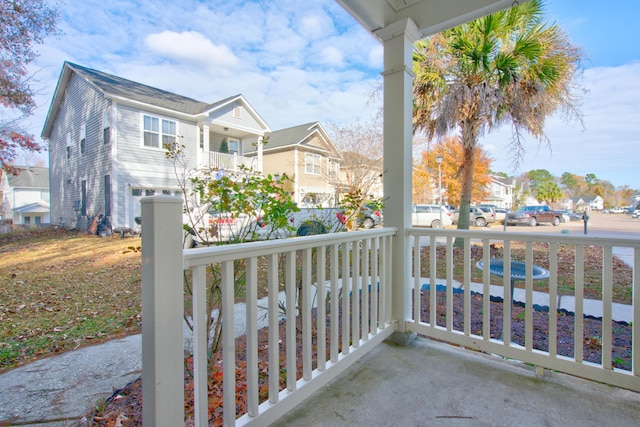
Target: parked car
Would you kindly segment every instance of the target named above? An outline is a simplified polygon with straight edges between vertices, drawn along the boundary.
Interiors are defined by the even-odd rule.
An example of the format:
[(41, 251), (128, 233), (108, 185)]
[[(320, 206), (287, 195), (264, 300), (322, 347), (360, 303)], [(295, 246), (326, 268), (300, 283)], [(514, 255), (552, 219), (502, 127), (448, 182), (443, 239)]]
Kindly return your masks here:
[(502, 221), (504, 221), (506, 219), (507, 209), (497, 208), (495, 210), (495, 220), (499, 222)]
[(562, 221), (563, 215), (558, 211), (551, 210), (548, 206), (544, 205), (538, 206), (524, 206), (514, 212), (509, 213), (507, 221), (508, 221), (508, 225), (512, 225), (525, 224), (531, 226), (536, 226), (540, 223), (550, 223), (555, 226), (559, 225)]
[[(412, 224), (415, 226), (424, 226), (434, 228), (441, 228), (444, 226), (451, 226), (453, 223), (451, 212), (445, 206), (421, 204), (412, 206)], [(442, 216), (442, 224), (439, 222)]]
[(358, 214), (358, 226), (362, 228), (369, 229), (375, 227), (381, 223), (383, 218), (382, 213), (375, 205), (365, 204), (360, 208), (360, 212)]
[[(479, 227), (485, 227), (490, 223), (495, 222), (495, 213), (493, 212), (493, 208), (485, 207), (484, 208), (475, 206), (470, 206), (470, 215), (469, 222), (473, 225)], [(459, 213), (459, 209), (453, 213), (453, 220), (454, 224), (458, 224)]]
[(582, 220), (582, 214), (580, 214), (570, 211), (565, 210), (561, 211), (557, 211), (562, 214), (562, 222), (578, 221)]
[(632, 218), (639, 218), (640, 216), (640, 211), (639, 209), (635, 209), (637, 210), (634, 210), (632, 214), (631, 213)]

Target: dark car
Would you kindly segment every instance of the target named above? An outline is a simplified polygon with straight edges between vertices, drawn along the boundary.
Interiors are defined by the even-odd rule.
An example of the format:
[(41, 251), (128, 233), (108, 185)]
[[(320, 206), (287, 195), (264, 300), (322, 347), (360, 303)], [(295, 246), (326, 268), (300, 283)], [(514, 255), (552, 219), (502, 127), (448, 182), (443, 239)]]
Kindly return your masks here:
[(366, 204), (361, 207), (357, 217), (358, 221), (358, 226), (362, 228), (368, 229), (372, 228), (381, 223), (383, 218), (382, 213), (377, 207), (373, 205)]

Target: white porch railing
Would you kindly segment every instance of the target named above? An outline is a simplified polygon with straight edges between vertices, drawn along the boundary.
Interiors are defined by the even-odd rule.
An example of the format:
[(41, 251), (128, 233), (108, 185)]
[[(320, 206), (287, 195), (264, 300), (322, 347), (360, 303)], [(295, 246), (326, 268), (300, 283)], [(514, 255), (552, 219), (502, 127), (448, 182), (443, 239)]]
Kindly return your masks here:
[[(586, 236), (546, 235), (522, 233), (418, 229), (414, 228), (407, 231), (413, 238), (413, 307), (408, 329), (425, 336), (536, 365), (539, 372), (547, 368), (640, 392), (640, 240), (596, 238)], [(518, 296), (523, 295), (524, 309), (517, 315), (492, 318), (490, 294), (500, 292), (504, 301), (512, 301), (509, 263), (505, 263), (504, 278), (490, 276), (489, 268), (477, 269), (476, 262), (483, 261), (486, 267), (494, 257), (498, 259), (523, 261), (527, 264), (524, 290), (516, 289)], [(559, 318), (572, 314), (561, 309), (559, 303), (565, 300), (573, 301), (573, 342), (572, 349), (561, 348)], [(633, 254), (633, 274), (621, 279), (614, 275), (613, 254), (621, 249)], [(547, 302), (549, 315), (542, 331), (533, 329), (534, 304), (540, 304), (540, 299)], [(546, 292), (534, 292), (533, 263), (549, 271), (549, 279), (535, 283), (541, 288), (547, 286)], [(594, 313), (601, 318), (600, 330), (588, 329), (585, 316)], [(587, 250), (602, 254), (601, 264), (587, 265)], [(547, 334), (547, 348), (534, 348), (534, 334)], [(586, 298), (584, 294), (588, 285), (600, 287), (600, 296)], [(524, 319), (524, 336), (513, 336), (513, 326)], [(570, 283), (559, 283), (559, 270), (572, 272)], [(594, 361), (588, 353), (591, 346), (601, 349), (601, 357)], [(627, 343), (615, 343), (617, 335), (623, 333), (623, 328), (628, 328), (624, 334), (632, 339)], [(454, 297), (462, 300), (463, 314), (454, 313)], [(471, 289), (475, 281), (480, 291), (472, 295), (477, 300), (474, 308)], [(613, 358), (614, 347), (623, 346), (623, 355)], [(463, 289), (454, 291), (455, 277), (460, 281)], [(614, 297), (614, 280), (618, 289), (627, 289)], [(464, 240), (459, 250), (453, 246), (456, 239)], [(512, 312), (507, 302), (502, 313)], [(496, 334), (495, 321), (503, 327)]]
[[(211, 284), (211, 270), (219, 272), (221, 281), (223, 401), (234, 403), (223, 406), (224, 425), (268, 425), (282, 416), (343, 371), (396, 330), (391, 321), (391, 295), (390, 276), (391, 239), (396, 230), (390, 228), (186, 250), (181, 250), (181, 201), (176, 198), (149, 197), (142, 200), (143, 230), (143, 405), (145, 425), (164, 426), (182, 425), (184, 417), (184, 370), (182, 348), (183, 269), (190, 279), (193, 338), (194, 418), (196, 426), (206, 426), (211, 415), (208, 411), (209, 373), (207, 367), (207, 289)], [(241, 388), (236, 385), (237, 358), (234, 331), (234, 299), (245, 294), (242, 302), (246, 303), (246, 353), (241, 357), (247, 363), (242, 375), (247, 381)], [(259, 341), (258, 292), (267, 294), (268, 341)], [(247, 414), (236, 414), (236, 406), (243, 388)], [(259, 351), (268, 360), (266, 369), (259, 362)], [(282, 373), (286, 373), (286, 385), (280, 387)], [(283, 314), (279, 305), (283, 302), (287, 310)], [(287, 332), (280, 336), (281, 323)]]
[(231, 172), (239, 171), (241, 168), (256, 169), (257, 163), (257, 157), (247, 157), (236, 155), (217, 152), (209, 152), (208, 166), (212, 168), (223, 169), (226, 171), (233, 171)]
[[(223, 401), (235, 403), (223, 406), (223, 425), (269, 425), (354, 363), (394, 331), (397, 320), (391, 317), (391, 242), (396, 230), (389, 228), (187, 250), (182, 251), (181, 199), (159, 196), (142, 199), (143, 365), (143, 406), (145, 425), (174, 426), (184, 423), (184, 402), (183, 307), (191, 311), (193, 322), (194, 425), (207, 426), (210, 415), (208, 411), (207, 316), (207, 288), (211, 283), (211, 271), (219, 272), (222, 314), (222, 373)], [(640, 392), (640, 247), (640, 240), (497, 232), (415, 229), (405, 231), (413, 238), (413, 283), (405, 284), (414, 301), (403, 330), (536, 365), (539, 373), (548, 368)], [(526, 262), (524, 289), (517, 288), (515, 294), (525, 303), (522, 308), (500, 303), (510, 315), (494, 317), (490, 295), (497, 290), (504, 301), (512, 301), (508, 266), (502, 279), (476, 268), (478, 260), (488, 265), (493, 258)], [(246, 305), (246, 351), (239, 357), (234, 334), (234, 306), (239, 294)], [(625, 247), (632, 255), (633, 273), (620, 279), (614, 272), (614, 253)], [(544, 287), (549, 315), (542, 331), (534, 329), (534, 303), (540, 304), (535, 287)], [(258, 293), (267, 295), (267, 338), (258, 327)], [(558, 339), (568, 332), (559, 330), (560, 317), (572, 318), (570, 335), (576, 336), (568, 351)], [(602, 319), (598, 331), (589, 330), (585, 316), (594, 308)], [(627, 353), (614, 357), (617, 335), (623, 332), (631, 339), (624, 344)], [(533, 264), (549, 270), (549, 278), (540, 283), (533, 280)], [(188, 274), (192, 298), (184, 300), (183, 271)], [(534, 333), (548, 336), (546, 349), (534, 344)], [(584, 350), (593, 345), (599, 346), (601, 357), (596, 361)], [(596, 250), (603, 260), (594, 267), (587, 255)], [(572, 298), (572, 314), (561, 310), (561, 303)], [(597, 297), (584, 297), (597, 281), (599, 289)], [(247, 413), (236, 413), (236, 403), (242, 398)], [(244, 383), (236, 384), (236, 371), (240, 368)], [(572, 270), (570, 284), (560, 282)], [(287, 311), (280, 312), (281, 297)], [(462, 305), (454, 304), (454, 298), (462, 298)], [(621, 310), (626, 321), (617, 322)], [(462, 289), (453, 291), (457, 279)], [(513, 327), (523, 324), (521, 328), (516, 335)], [(460, 250), (453, 242), (462, 239)]]

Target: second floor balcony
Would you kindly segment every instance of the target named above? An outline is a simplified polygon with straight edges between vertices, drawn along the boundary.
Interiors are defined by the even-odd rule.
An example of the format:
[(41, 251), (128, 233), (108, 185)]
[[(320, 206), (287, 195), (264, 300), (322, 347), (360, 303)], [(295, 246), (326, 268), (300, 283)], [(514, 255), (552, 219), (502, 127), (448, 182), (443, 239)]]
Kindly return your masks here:
[(205, 166), (212, 168), (221, 169), (232, 172), (237, 172), (243, 169), (251, 169), (258, 170), (258, 164), (257, 157), (246, 157), (235, 154), (231, 154), (209, 151), (207, 154), (206, 159), (208, 162)]

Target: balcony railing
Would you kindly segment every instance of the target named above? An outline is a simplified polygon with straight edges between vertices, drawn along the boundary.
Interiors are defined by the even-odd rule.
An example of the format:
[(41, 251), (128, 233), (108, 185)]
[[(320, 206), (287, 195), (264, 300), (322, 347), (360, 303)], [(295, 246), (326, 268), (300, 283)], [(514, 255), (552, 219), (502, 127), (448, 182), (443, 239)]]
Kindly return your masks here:
[(208, 166), (212, 168), (222, 169), (234, 172), (238, 171), (242, 168), (257, 169), (257, 157), (246, 157), (237, 155), (214, 152), (209, 152), (208, 162)]
[[(411, 287), (413, 298), (412, 316), (408, 329), (425, 336), (535, 365), (539, 371), (551, 369), (640, 392), (640, 253), (640, 241), (633, 239), (594, 238), (586, 236), (547, 235), (497, 232), (414, 229), (408, 230), (413, 239), (413, 283)], [(514, 288), (520, 302), (513, 303), (510, 263), (505, 263), (504, 277), (492, 276), (488, 268), (478, 269), (477, 262), (489, 265), (492, 259), (519, 261), (526, 263), (526, 278), (516, 281), (524, 285), (524, 289)], [(614, 254), (621, 251), (632, 255), (632, 274), (614, 274)], [(492, 295), (500, 294), (503, 316), (492, 318)], [(534, 281), (533, 265), (549, 270), (549, 279)], [(546, 344), (539, 349), (534, 346), (534, 335), (544, 334)], [(571, 319), (571, 329), (560, 334), (559, 320)], [(543, 315), (542, 328), (534, 329), (533, 315)], [(454, 313), (454, 298), (461, 298), (463, 313)], [(524, 322), (524, 333), (514, 334), (515, 324)], [(587, 318), (598, 317), (597, 326), (587, 326)], [(630, 342), (616, 343), (619, 334), (630, 337)], [(561, 341), (569, 335), (574, 342), (569, 348)], [(589, 353), (595, 348), (602, 356), (593, 358)], [(559, 304), (569, 300), (568, 310)], [(513, 305), (519, 306), (518, 313), (512, 311)], [(462, 289), (455, 289), (458, 281)]]
[[(207, 319), (213, 288), (220, 295), (222, 345), (219, 369), (221, 380), (212, 386), (223, 389), (223, 402), (235, 402), (223, 407), (223, 425), (266, 425), (277, 420), (392, 334), (400, 321), (407, 331), (535, 365), (539, 371), (552, 369), (640, 392), (640, 275), (640, 240), (613, 239), (497, 232), (419, 229), (413, 228), (406, 231), (411, 241), (413, 281), (405, 284), (405, 295), (392, 295), (391, 246), (396, 229), (388, 228), (196, 249), (181, 251), (181, 203), (178, 199), (154, 197), (143, 199), (143, 311), (144, 419), (150, 425), (181, 425), (184, 419), (184, 384), (183, 321), (184, 314), (193, 325), (193, 386), (195, 426), (206, 426), (209, 420), (208, 397), (212, 374), (208, 367), (209, 356)], [(523, 304), (513, 304), (509, 266), (502, 279), (476, 267), (478, 260), (488, 265), (493, 258), (525, 262), (524, 289), (514, 288)], [(621, 278), (614, 274), (614, 254), (622, 248), (633, 254), (632, 273)], [(236, 341), (234, 304), (239, 300), (246, 305), (246, 327), (242, 341)], [(559, 339), (559, 317), (571, 318), (572, 335), (576, 337), (568, 352)], [(407, 316), (397, 320), (391, 316), (392, 299), (414, 300)], [(592, 304), (601, 309), (601, 328), (596, 331), (587, 328), (585, 315)], [(544, 330), (534, 329), (533, 316), (540, 313), (538, 294), (548, 295)], [(625, 327), (627, 334), (626, 353), (614, 358), (615, 338)], [(549, 278), (538, 282), (533, 276), (533, 265), (549, 270)], [(595, 361), (584, 351), (591, 345), (600, 346), (602, 357)], [(265, 295), (266, 322), (260, 322), (258, 297)], [(547, 334), (545, 349), (534, 344), (533, 336)], [(508, 315), (495, 317), (490, 305), (498, 303)], [(559, 301), (574, 298), (571, 313), (562, 309)], [(613, 308), (627, 314), (624, 321), (617, 319)], [(588, 254), (599, 252), (601, 261), (594, 263)], [(522, 334), (514, 333), (516, 323), (523, 323)], [(490, 296), (499, 291), (502, 303)]]
[[(236, 404), (224, 405), (224, 425), (266, 425), (278, 419), (355, 362), (394, 331), (390, 313), (391, 239), (396, 230), (388, 228), (351, 233), (347, 232), (315, 236), (182, 250), (169, 250), (179, 243), (180, 215), (180, 204), (151, 198), (143, 201), (143, 233), (145, 237), (143, 258), (149, 262), (143, 268), (143, 330), (154, 331), (148, 335), (143, 332), (144, 387), (156, 387), (150, 396), (163, 396), (150, 402), (144, 400), (145, 419), (152, 425), (178, 425), (182, 422), (184, 403), (184, 386), (177, 377), (167, 378), (176, 370), (183, 379), (183, 363), (174, 346), (182, 352), (182, 269), (186, 272), (187, 317), (193, 325), (193, 370), (194, 420), (196, 426), (207, 426), (210, 415), (208, 411), (209, 363), (207, 311), (213, 297), (212, 289), (220, 292), (222, 345), (221, 354), (223, 402), (241, 402), (247, 413), (236, 413)], [(240, 356), (234, 332), (234, 305), (239, 302), (246, 303), (246, 320), (245, 342)], [(266, 340), (259, 332), (258, 295), (266, 295)], [(236, 375), (241, 368), (242, 385), (237, 382)], [(159, 334), (154, 342), (151, 337), (152, 333)], [(215, 284), (213, 275), (221, 278)]]

